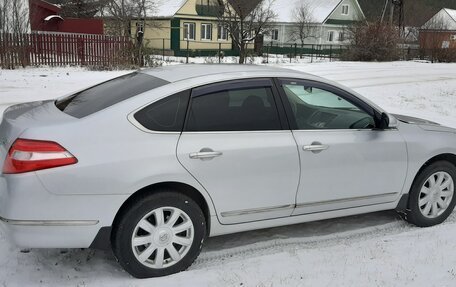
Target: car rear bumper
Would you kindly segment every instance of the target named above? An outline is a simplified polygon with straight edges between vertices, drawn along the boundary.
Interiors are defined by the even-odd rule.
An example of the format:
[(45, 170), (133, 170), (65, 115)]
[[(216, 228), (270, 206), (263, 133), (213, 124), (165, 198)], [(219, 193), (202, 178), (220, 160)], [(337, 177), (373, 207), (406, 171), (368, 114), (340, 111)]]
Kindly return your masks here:
[(3, 234), (15, 245), (21, 248), (89, 248), (102, 228), (111, 226), (117, 212), (122, 204), (129, 197), (125, 195), (92, 195), (88, 194), (74, 195), (57, 195), (49, 192), (41, 183), (38, 177), (33, 173), (8, 176), (0, 176), (0, 224)]
[(87, 224), (81, 225), (82, 222), (76, 222), (62, 221), (58, 222), (54, 221), (37, 221), (33, 220), (29, 221), (21, 220), (11, 220), (0, 217), (0, 228), (10, 242), (20, 248), (82, 248), (89, 247), (100, 229), (99, 223), (90, 225)]

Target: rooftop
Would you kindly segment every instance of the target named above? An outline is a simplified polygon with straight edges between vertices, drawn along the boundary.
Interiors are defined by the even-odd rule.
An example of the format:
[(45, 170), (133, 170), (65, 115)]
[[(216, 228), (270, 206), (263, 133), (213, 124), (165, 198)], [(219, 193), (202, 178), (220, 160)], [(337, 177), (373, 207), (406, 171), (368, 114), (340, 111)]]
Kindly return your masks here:
[(275, 73), (282, 73), (305, 74), (292, 70), (260, 65), (249, 65), (227, 64), (193, 64), (189, 65), (176, 65), (142, 70), (142, 72), (165, 80), (171, 82), (176, 82), (182, 80), (207, 76), (219, 74), (236, 73), (270, 73), (272, 77)]
[(277, 14), (277, 22), (287, 23), (288, 22), (295, 22), (294, 12), (302, 5), (308, 7), (309, 11), (312, 15), (312, 22), (317, 23), (323, 23), (331, 14), (338, 6), (342, 1), (342, 0), (281, 0), (275, 0), (273, 4), (273, 9)]
[(188, 0), (159, 0), (155, 8), (152, 12), (151, 10), (148, 16), (150, 17), (169, 18), (173, 17), (183, 6), (187, 1)]

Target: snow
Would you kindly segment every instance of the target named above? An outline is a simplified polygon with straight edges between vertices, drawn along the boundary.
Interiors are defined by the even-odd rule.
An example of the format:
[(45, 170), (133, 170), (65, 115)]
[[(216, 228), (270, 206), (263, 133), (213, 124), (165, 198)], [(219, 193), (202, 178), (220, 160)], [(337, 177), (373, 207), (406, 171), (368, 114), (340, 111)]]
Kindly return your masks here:
[[(113, 286), (199, 286), (350, 286), (453, 286), (456, 281), (456, 212), (443, 225), (424, 229), (414, 227), (401, 220), (394, 212), (380, 212), (369, 214), (235, 234), (208, 239), (201, 255), (188, 271), (167, 277), (143, 280), (133, 279), (121, 269), (110, 252), (87, 250), (32, 250), (28, 253), (22, 253), (5, 240), (6, 235), (0, 231), (0, 286)], [(456, 128), (456, 64), (435, 64), (412, 62), (375, 63), (325, 62), (321, 63), (275, 64), (279, 66), (312, 73), (334, 80), (351, 87), (390, 112), (422, 117)], [(38, 68), (10, 71), (0, 70), (0, 102), (5, 106), (11, 103), (53, 98), (128, 72), (129, 71), (100, 72), (88, 71), (78, 68), (62, 68), (56, 69)]]
[[(147, 7), (146, 10), (147, 17), (166, 18), (172, 18), (183, 6), (188, 0), (157, 0), (148, 6), (151, 7)], [(106, 7), (95, 15), (99, 17), (104, 16), (112, 16), (112, 13)]]
[(448, 30), (456, 30), (456, 10), (449, 9), (447, 8), (443, 8), (422, 26), (423, 29), (427, 29)]
[(161, 0), (155, 8), (152, 14), (157, 17), (166, 18), (173, 17), (183, 6), (187, 1), (188, 0)]
[(323, 1), (319, 0), (275, 0), (272, 5), (272, 9), (277, 15), (276, 21), (282, 23), (293, 22), (294, 16), (294, 11), (303, 5), (308, 8), (312, 15), (312, 22), (319, 23), (323, 23), (327, 18), (342, 1), (340, 0), (327, 0)]
[(456, 22), (456, 10), (445, 8), (443, 9), (449, 14), (452, 19)]

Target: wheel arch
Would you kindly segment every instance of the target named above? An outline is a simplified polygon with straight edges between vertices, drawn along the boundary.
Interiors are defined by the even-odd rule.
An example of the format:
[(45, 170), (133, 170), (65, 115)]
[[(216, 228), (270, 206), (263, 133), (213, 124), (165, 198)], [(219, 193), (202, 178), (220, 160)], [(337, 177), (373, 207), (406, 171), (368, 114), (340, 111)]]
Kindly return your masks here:
[(175, 192), (183, 194), (189, 197), (195, 201), (201, 209), (205, 217), (208, 234), (210, 230), (211, 210), (209, 204), (201, 192), (194, 187), (188, 184), (180, 182), (174, 181), (169, 181), (165, 182), (162, 182), (151, 184), (140, 189), (131, 195), (122, 205), (119, 209), (113, 221), (112, 227), (114, 227), (118, 221), (121, 215), (123, 210), (132, 202), (146, 195), (157, 193), (162, 189), (167, 189), (174, 190)]
[(195, 201), (201, 209), (204, 215), (206, 222), (206, 234), (210, 235), (211, 223), (211, 213), (214, 207), (209, 205), (211, 201), (206, 199), (204, 195), (197, 189), (189, 184), (175, 181), (168, 181), (164, 182), (153, 183), (138, 190), (129, 196), (123, 203), (118, 210), (115, 216), (111, 226), (102, 227), (89, 248), (106, 250), (110, 248), (111, 244), (112, 236), (114, 233), (117, 223), (121, 217), (124, 210), (133, 202), (144, 196), (160, 192), (161, 189), (169, 189), (185, 195), (189, 197)]
[[(444, 161), (448, 162), (452, 164), (456, 167), (456, 154), (448, 153), (443, 153), (433, 157), (428, 160), (423, 164), (415, 175), (411, 184), (410, 188), (411, 189), (417, 178), (426, 167), (436, 162), (440, 161)], [(403, 204), (401, 209), (408, 209), (409, 207), (409, 200), (408, 195), (411, 191), (409, 190), (407, 194), (407, 197), (406, 206)]]

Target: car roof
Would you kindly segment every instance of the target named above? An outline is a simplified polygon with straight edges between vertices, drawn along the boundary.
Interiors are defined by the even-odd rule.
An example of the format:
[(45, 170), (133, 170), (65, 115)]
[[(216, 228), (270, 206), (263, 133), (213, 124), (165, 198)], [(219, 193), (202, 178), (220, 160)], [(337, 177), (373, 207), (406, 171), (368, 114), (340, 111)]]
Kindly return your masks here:
[(200, 77), (219, 75), (222, 81), (225, 73), (228, 77), (228, 74), (239, 73), (248, 74), (248, 77), (254, 77), (259, 75), (264, 76), (266, 75), (272, 77), (279, 76), (284, 73), (289, 74), (295, 74), (305, 78), (317, 78), (316, 76), (309, 74), (289, 69), (280, 68), (263, 65), (250, 65), (228, 64), (192, 64), (188, 65), (176, 65), (146, 69), (140, 72), (162, 79), (171, 83), (189, 79), (202, 78)]

